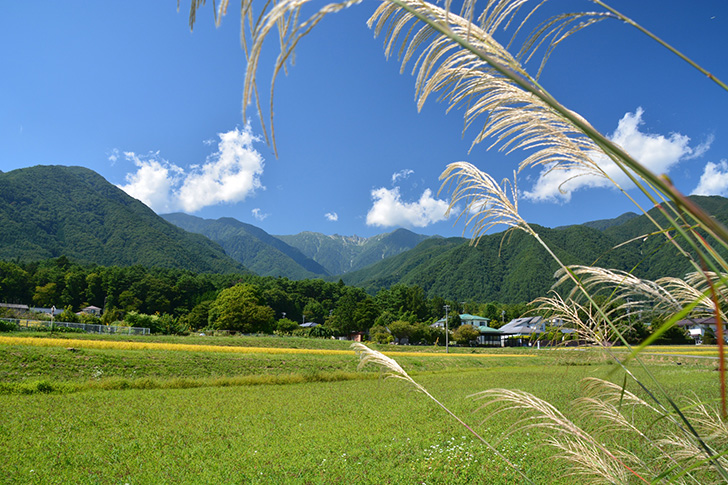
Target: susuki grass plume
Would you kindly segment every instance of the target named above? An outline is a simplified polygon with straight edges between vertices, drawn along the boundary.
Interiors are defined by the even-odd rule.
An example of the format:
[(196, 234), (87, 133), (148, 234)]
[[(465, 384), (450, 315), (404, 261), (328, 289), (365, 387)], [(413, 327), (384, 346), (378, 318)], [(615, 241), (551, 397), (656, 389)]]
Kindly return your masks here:
[[(691, 262), (697, 274), (690, 281), (666, 280), (654, 282), (637, 278), (629, 273), (599, 268), (567, 267), (518, 213), (516, 181), (501, 184), (472, 165), (461, 163), (450, 164), (442, 175), (445, 184), (455, 185), (449, 210), (460, 210), (476, 241), (486, 231), (498, 225), (524, 230), (538, 241), (561, 268), (559, 285), (571, 280), (575, 289), (565, 298), (547, 297), (539, 303), (555, 315), (580, 323), (585, 335), (602, 346), (616, 339), (629, 345), (617, 324), (622, 315), (643, 304), (670, 316), (662, 331), (684, 315), (712, 310), (717, 320), (724, 316), (720, 309), (728, 284), (728, 264), (702, 234), (708, 234), (719, 246), (728, 247), (728, 229), (679, 192), (667, 178), (654, 173), (597, 130), (579, 114), (561, 104), (539, 82), (539, 76), (552, 51), (566, 39), (592, 24), (614, 18), (647, 35), (699, 70), (707, 73), (684, 55), (624, 15), (599, 0), (591, 0), (601, 11), (558, 14), (531, 27), (546, 0), (487, 0), (479, 11), (476, 0), (465, 0), (458, 12), (451, 11), (451, 0), (441, 6), (422, 0), (383, 0), (368, 22), (377, 35), (384, 35), (386, 56), (397, 52), (404, 70), (410, 64), (415, 75), (416, 102), (419, 108), (435, 93), (448, 107), (463, 109), (465, 130), (476, 129), (473, 146), (490, 139), (490, 147), (508, 152), (525, 151), (517, 170), (536, 167), (550, 171), (564, 170), (571, 177), (602, 177), (614, 182), (604, 167), (613, 163), (664, 216), (665, 223), (659, 222), (638, 205), (656, 226), (655, 234), (661, 234)], [(264, 41), (273, 35), (281, 50), (274, 64), (270, 96), (270, 133), (274, 148), (273, 97), (276, 76), (290, 65), (296, 46), (326, 15), (354, 5), (362, 0), (346, 0), (309, 11), (314, 0), (277, 0), (260, 2), (241, 0), (241, 37), (248, 65), (242, 94), (245, 108), (254, 101), (263, 121), (256, 82)], [(528, 414), (524, 425), (552, 431), (550, 441), (574, 467), (575, 472), (598, 480), (620, 482), (643, 478), (636, 469), (648, 469), (643, 460), (625, 451), (606, 447), (547, 403), (519, 391), (493, 390), (477, 395), (496, 413), (518, 409)], [(649, 394), (663, 415), (667, 415), (659, 399), (666, 400), (679, 419), (673, 420), (678, 438), (691, 445), (719, 477), (728, 482), (728, 473), (722, 461), (643, 363), (638, 362), (656, 392)], [(466, 427), (493, 451), (498, 452), (412, 379), (395, 361), (364, 346), (355, 346), (363, 365), (374, 362), (387, 371), (388, 375), (411, 383)], [(622, 408), (611, 403), (598, 403), (592, 399), (583, 402), (622, 428), (630, 423), (617, 421)], [(608, 295), (608, 301), (622, 300), (621, 306), (614, 310), (595, 303), (596, 292)], [(497, 30), (513, 28), (510, 43), (503, 45), (493, 37)], [(689, 467), (676, 474), (649, 475), (658, 481), (668, 475), (678, 481), (691, 474)], [(532, 77), (524, 65), (541, 55), (537, 74)], [(218, 23), (228, 7), (228, 0), (221, 0), (214, 13)], [(204, 0), (192, 0), (190, 26)], [(624, 370), (642, 388), (648, 387), (618, 361)], [(531, 31), (519, 48), (515, 45), (529, 27)], [(725, 414), (725, 388), (722, 382), (723, 409)], [(723, 346), (718, 347), (723, 370)], [(724, 90), (728, 88), (708, 73)]]
[(415, 389), (428, 397), (466, 429), (480, 442), (484, 445), (493, 453), (502, 459), (513, 469), (519, 473), (526, 482), (532, 483), (530, 479), (508, 458), (503, 455), (499, 450), (486, 440), (471, 427), (449, 409), (440, 401), (428, 392), (427, 389), (412, 379), (402, 367), (393, 359), (360, 343), (355, 343), (351, 345), (360, 359), (359, 368), (360, 369), (370, 364), (378, 365), (387, 378), (393, 378), (400, 379), (412, 385)]

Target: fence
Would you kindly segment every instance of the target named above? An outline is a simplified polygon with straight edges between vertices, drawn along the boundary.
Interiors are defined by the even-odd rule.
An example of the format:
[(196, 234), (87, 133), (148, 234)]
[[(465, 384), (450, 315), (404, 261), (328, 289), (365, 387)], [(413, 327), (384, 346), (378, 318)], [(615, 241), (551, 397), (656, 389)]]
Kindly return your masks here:
[[(88, 333), (109, 334), (144, 335), (150, 335), (150, 328), (107, 325), (89, 324), (66, 322), (59, 322), (55, 321), (52, 323), (54, 327), (64, 327), (81, 329)], [(8, 322), (15, 323), (20, 329), (31, 329), (39, 327), (51, 327), (51, 321), (37, 320), (0, 318), (0, 320)]]

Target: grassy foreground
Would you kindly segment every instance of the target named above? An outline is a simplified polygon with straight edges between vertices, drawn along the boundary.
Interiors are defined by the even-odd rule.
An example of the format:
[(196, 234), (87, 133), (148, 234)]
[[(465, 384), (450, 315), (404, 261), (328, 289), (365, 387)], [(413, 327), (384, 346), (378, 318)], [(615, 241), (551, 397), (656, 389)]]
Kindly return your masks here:
[[(399, 381), (374, 379), (377, 372), (357, 373), (354, 353), (248, 353), (154, 349), (92, 348), (36, 345), (0, 342), (0, 381), (7, 389), (0, 397), (0, 483), (519, 483), (516, 474), (469, 437), (431, 402)], [(564, 409), (579, 393), (579, 379), (593, 375), (617, 380), (622, 376), (596, 356), (583, 352), (533, 351), (526, 357), (496, 351), (485, 356), (403, 355), (396, 359), (438, 398), (472, 425), (494, 440), (509, 422), (481, 422), (484, 416), (473, 412), (478, 405), (465, 396), (493, 386), (528, 390)], [(681, 358), (679, 367), (673, 357), (663, 357), (654, 364), (656, 374), (676, 396), (688, 389), (706, 400), (718, 396), (718, 378), (711, 361)], [(517, 462), (536, 483), (579, 483), (579, 477), (564, 477), (562, 463), (551, 459), (543, 446), (533, 446), (535, 436), (516, 434), (501, 440), (497, 447)], [(17, 393), (17, 387), (40, 381), (50, 386), (26, 395)], [(128, 387), (101, 386), (101, 382), (127, 381)], [(253, 383), (278, 385), (245, 385), (244, 377), (264, 379)], [(297, 382), (292, 376), (319, 376)], [(186, 380), (200, 386), (177, 385)], [(157, 386), (134, 386), (145, 381)], [(624, 443), (628, 447), (638, 447), (640, 443)], [(338, 373), (341, 379), (325, 378)], [(63, 386), (75, 386), (70, 393)]]

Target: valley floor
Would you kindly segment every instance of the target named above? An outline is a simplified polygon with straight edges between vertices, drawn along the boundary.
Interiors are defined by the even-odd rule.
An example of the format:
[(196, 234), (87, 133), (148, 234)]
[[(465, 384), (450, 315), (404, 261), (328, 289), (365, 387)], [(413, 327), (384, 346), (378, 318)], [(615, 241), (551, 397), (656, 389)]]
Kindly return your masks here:
[[(357, 371), (357, 358), (343, 343), (287, 341), (287, 346), (274, 339), (246, 340), (234, 338), (196, 341), (188, 337), (154, 340), (34, 337), (29, 339), (18, 333), (0, 336), (0, 442), (4, 443), (0, 464), (0, 483), (414, 483), (520, 483), (523, 479), (435, 404), (404, 381), (380, 378), (378, 368)], [(581, 379), (592, 375), (622, 384), (623, 373), (596, 351), (498, 349), (473, 353), (461, 348), (449, 355), (420, 351), (390, 353), (419, 383), (491, 442), (535, 483), (582, 483), (583, 477), (568, 476), (564, 460), (555, 459), (534, 430), (504, 434), (515, 419), (488, 419), (470, 394), (490, 388), (522, 389), (533, 393), (565, 411), (582, 392)], [(656, 349), (654, 356), (645, 355), (651, 370), (674, 396), (718, 398), (719, 386), (715, 360), (665, 354), (676, 349)], [(640, 450), (641, 442), (631, 438), (620, 444), (627, 449)]]

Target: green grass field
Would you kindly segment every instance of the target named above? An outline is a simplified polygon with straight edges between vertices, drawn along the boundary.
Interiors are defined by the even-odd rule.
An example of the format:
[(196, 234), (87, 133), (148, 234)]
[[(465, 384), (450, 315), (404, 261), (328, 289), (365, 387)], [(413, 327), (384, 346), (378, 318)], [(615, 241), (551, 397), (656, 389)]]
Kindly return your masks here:
[[(0, 483), (302, 483), (521, 483), (517, 474), (469, 435), (431, 401), (401, 381), (377, 379), (378, 370), (356, 371), (357, 359), (342, 342), (290, 340), (291, 347), (329, 350), (325, 352), (269, 353), (264, 349), (286, 349), (285, 339), (239, 340), (235, 338), (192, 340), (189, 336), (155, 341), (166, 346), (149, 349), (123, 348), (128, 339), (106, 339), (120, 348), (87, 348), (76, 338), (54, 343), (37, 334), (34, 344), (12, 338), (27, 334), (3, 334), (0, 352)], [(594, 375), (621, 383), (622, 373), (595, 352), (499, 349), (468, 354), (464, 348), (452, 355), (422, 353), (422, 349), (410, 348), (416, 352), (390, 354), (437, 398), (490, 439), (536, 483), (581, 483), (582, 479), (564, 475), (565, 466), (531, 436), (521, 432), (502, 438), (509, 420), (482, 421), (485, 416), (475, 411), (478, 404), (465, 396), (493, 387), (527, 390), (563, 409), (580, 393), (580, 378)], [(661, 355), (650, 361), (650, 368), (675, 396), (694, 393), (705, 400), (718, 397), (718, 374), (713, 360)], [(247, 346), (256, 351), (239, 353), (228, 347)], [(189, 343), (205, 344), (204, 350), (189, 350)], [(624, 446), (639, 448), (639, 442), (626, 442)]]

